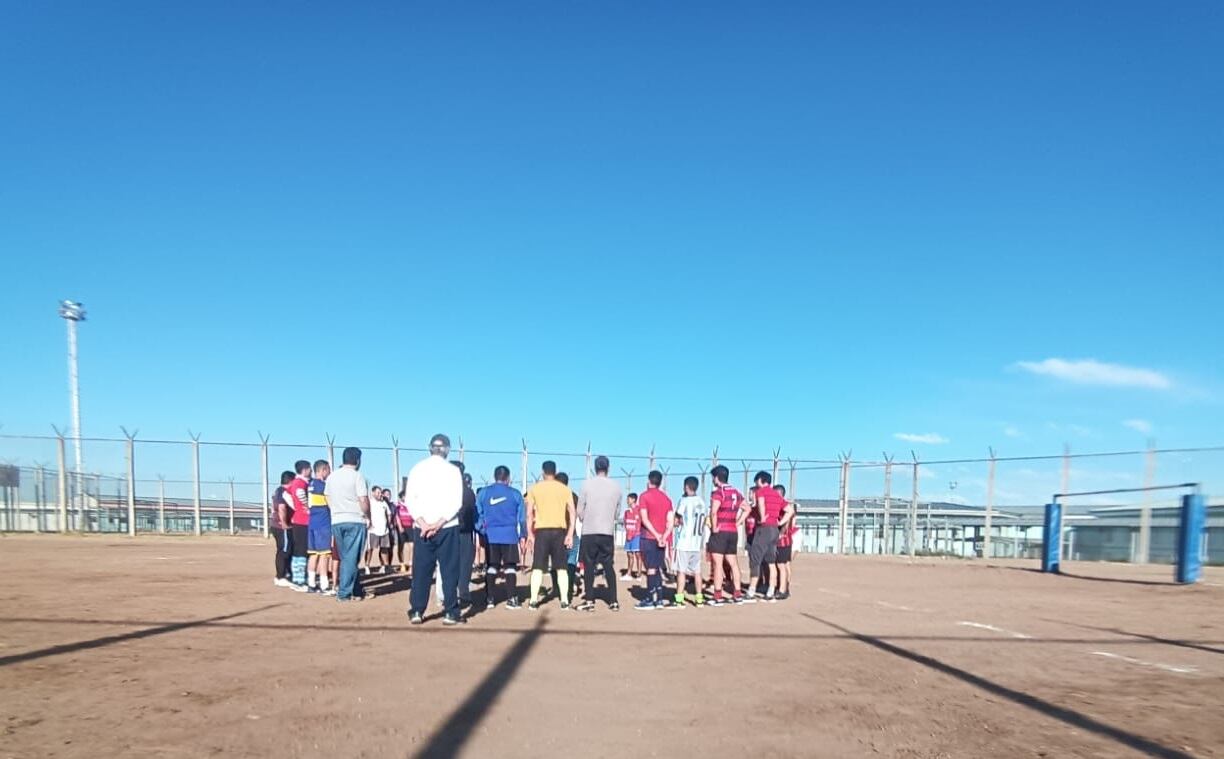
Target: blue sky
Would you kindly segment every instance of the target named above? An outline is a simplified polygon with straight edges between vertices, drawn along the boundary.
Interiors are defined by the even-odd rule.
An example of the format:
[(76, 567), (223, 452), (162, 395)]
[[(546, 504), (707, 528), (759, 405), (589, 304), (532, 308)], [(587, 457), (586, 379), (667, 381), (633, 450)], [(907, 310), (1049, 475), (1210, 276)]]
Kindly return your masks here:
[[(486, 448), (586, 449), (700, 455), (717, 445), (730, 455), (831, 457), (840, 451), (967, 455), (1108, 449), (1224, 443), (1219, 298), (1224, 277), (1224, 9), (1217, 3), (840, 4), (646, 3), (336, 4), (8, 3), (0, 13), (0, 250), (4, 263), (5, 372), (0, 373), (2, 432), (40, 434), (68, 421), (63, 324), (54, 314), (58, 298), (84, 301), (81, 358), (85, 434), (116, 437), (121, 423), (149, 437), (255, 441), (258, 428), (285, 442), (320, 442), (327, 431), (354, 442), (419, 444), (439, 429)], [(29, 452), (4, 443), (9, 460)]]

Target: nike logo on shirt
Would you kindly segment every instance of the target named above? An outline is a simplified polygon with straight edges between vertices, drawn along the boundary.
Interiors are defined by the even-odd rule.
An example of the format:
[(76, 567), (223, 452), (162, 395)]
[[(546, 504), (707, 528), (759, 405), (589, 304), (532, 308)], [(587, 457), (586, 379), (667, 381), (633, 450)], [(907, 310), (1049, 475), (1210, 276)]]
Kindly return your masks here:
[(507, 500), (507, 497), (498, 497), (490, 499), (490, 505), (496, 505)]

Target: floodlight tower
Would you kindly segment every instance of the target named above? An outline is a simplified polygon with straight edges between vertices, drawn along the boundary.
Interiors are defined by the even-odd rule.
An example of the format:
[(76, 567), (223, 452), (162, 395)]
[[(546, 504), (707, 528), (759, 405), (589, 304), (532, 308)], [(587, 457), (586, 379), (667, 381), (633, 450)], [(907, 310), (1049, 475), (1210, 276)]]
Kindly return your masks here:
[(77, 323), (85, 320), (86, 316), (83, 304), (69, 300), (60, 301), (59, 314), (67, 322), (68, 344), (68, 361), (75, 464), (78, 486), (83, 469), (81, 438), (80, 401), (78, 373), (77, 334)]

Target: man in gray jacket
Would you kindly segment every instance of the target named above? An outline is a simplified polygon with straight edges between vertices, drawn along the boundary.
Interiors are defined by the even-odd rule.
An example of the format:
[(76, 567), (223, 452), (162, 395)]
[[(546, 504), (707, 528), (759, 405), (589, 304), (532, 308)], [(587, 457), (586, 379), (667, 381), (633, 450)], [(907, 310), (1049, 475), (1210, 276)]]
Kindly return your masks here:
[(619, 513), (622, 496), (621, 486), (608, 476), (611, 464), (606, 456), (598, 456), (594, 463), (595, 476), (584, 481), (579, 497), (577, 515), (582, 525), (581, 559), (584, 565), (584, 602), (576, 608), (582, 611), (591, 611), (595, 610), (594, 595), (594, 581), (597, 564), (602, 564), (610, 609), (618, 612), (617, 586), (614, 562), (614, 539), (616, 519)]

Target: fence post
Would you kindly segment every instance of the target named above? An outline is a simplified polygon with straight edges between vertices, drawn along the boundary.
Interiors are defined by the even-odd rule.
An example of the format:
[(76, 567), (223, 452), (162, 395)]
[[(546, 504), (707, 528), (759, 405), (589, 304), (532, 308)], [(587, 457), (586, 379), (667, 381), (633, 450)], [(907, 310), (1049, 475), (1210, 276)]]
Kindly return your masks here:
[(1150, 561), (1151, 521), (1152, 511), (1152, 492), (1149, 488), (1153, 487), (1156, 468), (1155, 439), (1149, 439), (1145, 456), (1145, 465), (1143, 502), (1140, 512), (1139, 536), (1138, 541), (1136, 563), (1145, 564)]
[(633, 474), (633, 470), (627, 470), (622, 467), (621, 470), (624, 474), (626, 478), (626, 494), (630, 493), (633, 489), (632, 482)]
[(522, 440), (521, 465), (521, 487), (525, 495), (528, 486), (529, 454), (527, 444), (524, 437)]
[(842, 453), (841, 457), (842, 463), (841, 468), (839, 508), (839, 524), (838, 553), (843, 556), (846, 552), (846, 532), (848, 527), (850, 462), (850, 453)]
[(229, 517), (230, 535), (236, 535), (235, 512), (234, 481), (232, 475), (229, 479)]
[(135, 481), (134, 450), (134, 440), (138, 430), (129, 433), (124, 426), (120, 427), (126, 438), (127, 480), (128, 487), (127, 498), (128, 522), (128, 535), (132, 537), (136, 536)]
[(778, 478), (780, 466), (780, 454), (781, 446), (774, 449), (773, 454), (771, 476), (771, 483), (775, 484), (779, 484)]
[(589, 479), (593, 476), (592, 461), (592, 453), (591, 442), (588, 441), (585, 460), (585, 479)]
[(328, 442), (327, 446), (329, 469), (335, 470), (334, 463), (334, 446), (335, 436), (329, 433), (325, 433)]
[(919, 493), (919, 462), (915, 453), (911, 450), (911, 455), (913, 459), (912, 484), (912, 496), (909, 509), (907, 529), (907, 549), (909, 557), (913, 558), (915, 554), (916, 528)]
[(788, 485), (787, 489), (790, 499), (797, 502), (796, 485), (796, 478), (797, 466), (796, 462), (788, 457), (789, 473)]
[(463, 439), (461, 435), (458, 437), (459, 443), (459, 463), (465, 463), (465, 448)]
[(649, 456), (648, 472), (656, 470), (655, 448), (655, 444), (652, 444)]
[(989, 449), (990, 457), (987, 484), (986, 505), (983, 547), (983, 559), (992, 559), (992, 528), (996, 466), (997, 460), (996, 453), (991, 446)]
[(158, 474), (159, 486), (159, 498), (158, 502), (159, 516), (159, 534), (166, 534), (165, 509), (165, 480), (163, 475)]
[(668, 476), (670, 472), (670, 466), (666, 467), (661, 467), (661, 472), (663, 476), (662, 483), (662, 489), (666, 492), (668, 481)]
[[(35, 512), (34, 519), (35, 531), (39, 533), (44, 532), (44, 526), (47, 498), (46, 493), (45, 466), (41, 463), (37, 463), (36, 470), (35, 493)], [(20, 493), (18, 490), (18, 502), (20, 510)]]
[(265, 504), (264, 512), (261, 517), (263, 537), (267, 539), (270, 534), (270, 524), (272, 512), (276, 506), (270, 502), (269, 457), (268, 442), (271, 434), (265, 436), (262, 432), (258, 431), (261, 443), (261, 471), (262, 477), (261, 484), (262, 488), (261, 503)]
[(700, 475), (700, 493), (703, 499), (708, 500), (707, 477), (709, 470), (704, 464), (698, 464)]
[(193, 456), (193, 531), (196, 536), (202, 535), (201, 514), (201, 485), (200, 478), (199, 435), (192, 433), (189, 429), (189, 436), (192, 440)]
[(398, 436), (392, 435), (392, 464), (395, 487), (398, 491), (404, 487), (401, 481), (400, 469), (399, 446)]
[(66, 442), (62, 433), (56, 428), (57, 441), (58, 493), (57, 503), (59, 514), (59, 532), (64, 533), (68, 532), (68, 481), (66, 467)]
[(892, 555), (894, 546), (893, 533), (891, 525), (891, 489), (892, 469), (894, 457), (884, 452), (885, 467), (883, 517), (884, 531), (881, 542), (882, 552), (887, 555)]

